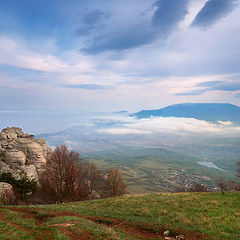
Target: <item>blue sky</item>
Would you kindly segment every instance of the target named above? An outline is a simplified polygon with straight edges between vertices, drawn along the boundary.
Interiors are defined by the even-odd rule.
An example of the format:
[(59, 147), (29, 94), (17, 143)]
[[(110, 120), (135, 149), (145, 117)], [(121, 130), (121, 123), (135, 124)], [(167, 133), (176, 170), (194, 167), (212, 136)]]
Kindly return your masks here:
[(240, 7), (239, 0), (121, 0), (53, 0), (49, 1), (43, 0), (2, 0), (0, 4), (0, 111), (72, 111), (93, 112), (126, 110), (133, 112), (142, 109), (160, 108), (172, 104), (186, 102), (229, 102), (240, 105), (240, 19)]

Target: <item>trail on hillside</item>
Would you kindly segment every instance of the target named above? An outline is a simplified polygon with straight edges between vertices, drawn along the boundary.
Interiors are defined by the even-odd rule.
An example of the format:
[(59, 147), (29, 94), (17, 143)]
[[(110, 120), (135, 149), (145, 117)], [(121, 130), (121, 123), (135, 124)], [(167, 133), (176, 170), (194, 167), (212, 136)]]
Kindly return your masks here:
[[(166, 226), (158, 226), (157, 231), (152, 228), (150, 224), (135, 223), (131, 223), (127, 221), (113, 218), (86, 216), (72, 212), (60, 212), (49, 210), (43, 210), (36, 208), (0, 207), (0, 220), (5, 220), (4, 214), (1, 210), (6, 209), (23, 214), (23, 219), (35, 219), (36, 225), (41, 227), (39, 237), (31, 230), (18, 225), (12, 222), (11, 219), (7, 219), (8, 223), (23, 229), (31, 234), (32, 233), (36, 240), (55, 239), (44, 230), (44, 226), (50, 227), (50, 231), (56, 229), (57, 229), (71, 240), (94, 240), (98, 239), (103, 240), (125, 240), (158, 239), (165, 239), (162, 233), (166, 230)], [(176, 229), (169, 237), (170, 240), (175, 239), (177, 235), (183, 235), (185, 240), (197, 240), (210, 239), (198, 233), (189, 231)], [(55, 219), (60, 219), (62, 222), (50, 224), (48, 223)], [(75, 217), (78, 219), (70, 220), (64, 220), (64, 218)]]

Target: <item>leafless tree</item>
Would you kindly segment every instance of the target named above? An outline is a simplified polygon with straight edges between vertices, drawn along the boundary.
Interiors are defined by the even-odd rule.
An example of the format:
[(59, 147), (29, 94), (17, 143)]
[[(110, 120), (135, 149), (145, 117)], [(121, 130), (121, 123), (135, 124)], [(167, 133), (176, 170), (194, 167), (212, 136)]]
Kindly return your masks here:
[(45, 170), (40, 178), (41, 189), (40, 190), (42, 195), (43, 195), (50, 200), (60, 203), (64, 201), (73, 200), (76, 198), (79, 191), (79, 183), (82, 177), (81, 172), (81, 168), (79, 160), (79, 154), (73, 151), (69, 151), (66, 146), (62, 145), (61, 146), (57, 146), (52, 154), (51, 158), (47, 162), (46, 168)]
[(235, 176), (240, 177), (240, 159), (237, 163), (238, 168), (237, 171), (237, 175)]
[(69, 151), (66, 146), (62, 145), (56, 147), (50, 159), (48, 159), (45, 170), (40, 178), (40, 188), (38, 194), (38, 198), (41, 202), (45, 202), (52, 203), (50, 202), (58, 203), (74, 201), (79, 201), (87, 199), (118, 196), (124, 194), (126, 190), (126, 186), (123, 182), (122, 177), (117, 169), (111, 170), (110, 169), (104, 178), (100, 170), (93, 164), (79, 159), (79, 154), (73, 151)]
[(126, 193), (126, 184), (125, 184), (121, 175), (119, 171), (120, 170), (116, 168), (116, 169), (109, 170), (106, 175), (106, 179), (107, 195), (109, 197), (113, 197), (120, 196)]
[(225, 181), (221, 178), (220, 177), (217, 181), (217, 184), (218, 186), (221, 190), (222, 195), (224, 195), (224, 194), (227, 189), (227, 185)]

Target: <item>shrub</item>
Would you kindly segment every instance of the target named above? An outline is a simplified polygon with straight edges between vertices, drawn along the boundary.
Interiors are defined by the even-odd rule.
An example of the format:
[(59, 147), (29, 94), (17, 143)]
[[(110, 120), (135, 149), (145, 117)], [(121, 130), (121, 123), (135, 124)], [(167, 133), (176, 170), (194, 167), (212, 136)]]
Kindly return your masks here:
[(196, 184), (194, 185), (190, 188), (190, 192), (208, 192), (208, 189), (204, 186), (200, 184)]
[(33, 195), (36, 192), (37, 188), (37, 184), (36, 180), (28, 178), (24, 172), (21, 172), (18, 178), (16, 178), (9, 172), (5, 172), (1, 174), (0, 175), (0, 182), (4, 182), (8, 183), (12, 185), (15, 196), (15, 201), (21, 200), (25, 201), (28, 197)]

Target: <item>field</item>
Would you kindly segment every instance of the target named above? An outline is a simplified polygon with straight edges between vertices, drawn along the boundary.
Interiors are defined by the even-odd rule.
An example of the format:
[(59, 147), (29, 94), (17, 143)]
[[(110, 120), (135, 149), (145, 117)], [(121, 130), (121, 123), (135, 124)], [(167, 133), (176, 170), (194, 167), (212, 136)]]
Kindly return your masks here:
[(208, 240), (227, 239), (236, 240), (240, 239), (240, 194), (232, 192), (224, 195), (217, 193), (184, 193), (174, 194), (166, 193), (138, 195), (99, 200), (53, 205), (19, 206), (1, 206), (0, 211), (0, 240), (30, 240), (55, 239), (59, 240), (94, 239), (98, 240), (109, 239), (123, 240), (152, 239), (164, 239), (162, 235), (163, 231), (167, 229), (170, 230), (170, 237), (183, 234), (187, 240), (204, 239)]
[(221, 177), (226, 180), (236, 180), (235, 173), (237, 172), (228, 170), (222, 171), (217, 169), (205, 167), (197, 163), (201, 161), (201, 159), (181, 153), (179, 153), (160, 148), (128, 148), (109, 151), (102, 151), (91, 154), (91, 158), (87, 156), (86, 157), (89, 161), (94, 163), (102, 170), (118, 167), (121, 171), (131, 193), (139, 194), (143, 193), (166, 192), (176, 192), (180, 188), (189, 188), (197, 183), (202, 184), (212, 191), (215, 191), (217, 186), (217, 179)]

